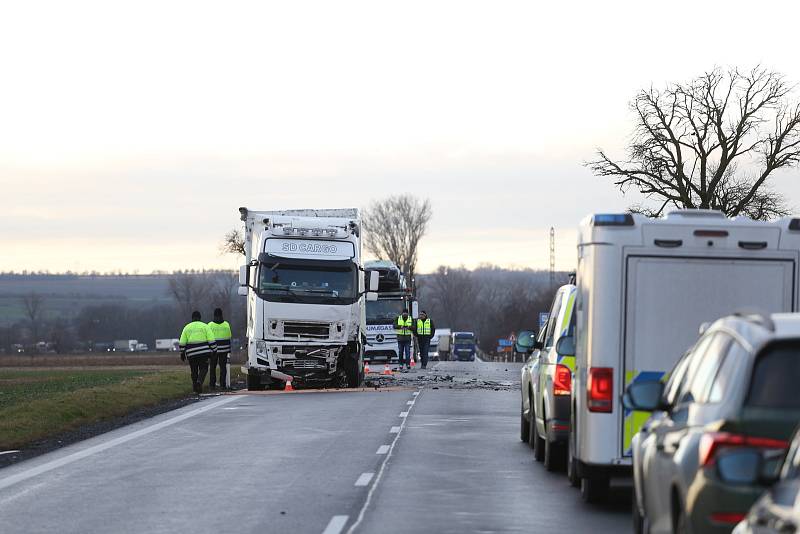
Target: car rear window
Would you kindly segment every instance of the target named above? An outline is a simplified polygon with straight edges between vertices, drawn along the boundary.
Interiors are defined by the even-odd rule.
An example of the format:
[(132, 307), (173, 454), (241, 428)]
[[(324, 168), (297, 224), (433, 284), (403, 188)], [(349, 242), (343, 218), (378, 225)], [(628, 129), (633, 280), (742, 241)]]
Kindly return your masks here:
[(783, 342), (772, 344), (764, 348), (756, 358), (747, 399), (746, 405), (751, 407), (762, 408), (794, 410), (800, 410), (800, 395), (795, 394), (800, 383), (800, 340), (794, 340), (790, 342)]

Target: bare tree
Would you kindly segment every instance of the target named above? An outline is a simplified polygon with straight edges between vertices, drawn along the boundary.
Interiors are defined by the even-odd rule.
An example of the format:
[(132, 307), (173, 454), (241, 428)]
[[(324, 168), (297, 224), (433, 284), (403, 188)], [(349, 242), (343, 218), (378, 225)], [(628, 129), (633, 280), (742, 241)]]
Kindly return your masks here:
[(207, 302), (210, 292), (210, 285), (205, 275), (183, 273), (174, 275), (168, 279), (168, 291), (170, 295), (175, 301), (182, 316), (188, 319), (193, 311), (201, 309)]
[(730, 216), (745, 215), (762, 220), (789, 214), (789, 209), (780, 195), (768, 187), (768, 181), (776, 170), (796, 166), (800, 160), (800, 104), (789, 102), (792, 88), (781, 75), (758, 66), (748, 72), (713, 70), (687, 83), (672, 84), (661, 90), (652, 88), (640, 91), (630, 105), (637, 118), (627, 160), (619, 162), (613, 160), (600, 148), (597, 159), (586, 164), (596, 175), (611, 178), (624, 194), (632, 187), (654, 202), (654, 206), (636, 206), (631, 210), (654, 216), (662, 215), (666, 207), (718, 209)]
[(238, 277), (234, 273), (222, 272), (218, 272), (211, 276), (210, 283), (210, 292), (209, 297), (211, 305), (215, 308), (218, 307), (222, 309), (224, 317), (230, 318), (235, 296), (238, 297), (237, 290), (239, 286)]
[(418, 258), (418, 245), (425, 234), (432, 215), (431, 205), (429, 199), (421, 200), (409, 194), (390, 196), (384, 200), (375, 202), (363, 212), (363, 221), (365, 229), (365, 243), (367, 250), (381, 259), (387, 259), (399, 265), (406, 275), (413, 279)]
[(430, 293), (430, 297), (436, 304), (435, 308), (440, 315), (437, 319), (438, 324), (455, 329), (464, 329), (470, 327), (470, 321), (479, 290), (473, 279), (472, 272), (463, 267), (456, 268), (441, 266), (432, 274), (426, 276), (426, 288)]
[(236, 254), (244, 256), (246, 253), (244, 236), (243, 232), (239, 229), (234, 228), (226, 233), (220, 246), (220, 250), (224, 254), (228, 253), (232, 254)]
[(38, 343), (44, 314), (44, 306), (45, 302), (44, 298), (40, 293), (32, 292), (22, 296), (23, 305), (25, 310), (25, 315), (29, 322), (33, 343)]

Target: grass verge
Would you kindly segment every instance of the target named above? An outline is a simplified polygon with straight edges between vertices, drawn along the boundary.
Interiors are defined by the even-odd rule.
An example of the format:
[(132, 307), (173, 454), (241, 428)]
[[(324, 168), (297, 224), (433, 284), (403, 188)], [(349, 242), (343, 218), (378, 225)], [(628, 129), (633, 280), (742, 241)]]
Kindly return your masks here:
[(125, 415), (136, 409), (156, 405), (164, 401), (191, 395), (191, 385), (187, 368), (169, 369), (107, 369), (53, 370), (47, 369), (27, 370), (0, 370), (0, 450), (22, 448), (33, 442), (63, 433), (87, 424)]

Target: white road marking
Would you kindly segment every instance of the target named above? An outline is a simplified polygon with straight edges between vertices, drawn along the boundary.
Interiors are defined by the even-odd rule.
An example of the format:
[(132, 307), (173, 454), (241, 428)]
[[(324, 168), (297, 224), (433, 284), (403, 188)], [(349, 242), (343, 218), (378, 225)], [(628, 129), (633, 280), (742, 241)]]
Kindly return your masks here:
[(338, 515), (332, 517), (332, 518), (323, 532), (323, 534), (339, 534), (343, 529), (348, 520), (349, 516), (345, 515)]
[(407, 401), (407, 405), (414, 405), (414, 401)]
[[(353, 534), (362, 522), (376, 490), (384, 473), (386, 466), (394, 451), (397, 442), (407, 422), (407, 419), (403, 419), (403, 421), (398, 430), (398, 431), (389, 448), (388, 454), (386, 454), (379, 470), (368, 492), (367, 497), (358, 515), (356, 520), (347, 531), (347, 534)], [(404, 412), (404, 417), (408, 416), (408, 412)], [(393, 432), (395, 427), (392, 427)]]
[(5, 451), (0, 451), (0, 455), (11, 454), (19, 452), (19, 450), (9, 450)]
[(381, 445), (376, 452), (376, 454), (381, 455), (386, 454), (390, 451), (390, 446), (388, 445)]
[(401, 412), (399, 415), (399, 417), (403, 418), (407, 417), (409, 412), (407, 411), (405, 412)]
[(213, 409), (220, 406), (239, 399), (235, 396), (229, 396), (166, 420), (102, 443), (49, 462), (40, 465), (14, 475), (9, 476), (0, 480), (0, 490), (4, 489), (18, 483), (109, 449), (135, 439), (152, 433)]
[(367, 486), (370, 482), (372, 479), (374, 475), (374, 473), (362, 473), (355, 483), (355, 487), (360, 487)]
[(417, 396), (421, 393), (418, 390), (417, 392), (413, 392), (412, 395)]
[(394, 433), (395, 434), (400, 432), (401, 428), (400, 426), (392, 426), (390, 430), (390, 433)]

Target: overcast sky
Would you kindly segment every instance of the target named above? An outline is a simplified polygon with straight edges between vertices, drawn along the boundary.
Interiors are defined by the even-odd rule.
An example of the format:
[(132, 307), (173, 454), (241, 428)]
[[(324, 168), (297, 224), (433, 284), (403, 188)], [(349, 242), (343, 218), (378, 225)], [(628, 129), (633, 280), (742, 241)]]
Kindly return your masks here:
[[(434, 216), (421, 252), (420, 269), (425, 272), (440, 264), (474, 265), (486, 261), (520, 267), (547, 268), (549, 226), (557, 230), (557, 268), (575, 266), (575, 225), (588, 212), (621, 210), (639, 199), (626, 197), (580, 165), (600, 146), (620, 156), (633, 124), (627, 105), (638, 89), (690, 78), (717, 65), (751, 67), (759, 62), (800, 83), (797, 26), (800, 2), (679, 1), (641, 2), (367, 1), (72, 1), (0, 3), (0, 270), (149, 270), (235, 266), (239, 260), (218, 254), (222, 234), (238, 224), (238, 206), (265, 209), (362, 206), (392, 193), (409, 192), (432, 199)], [(800, 208), (800, 172), (780, 174), (774, 184)]]

